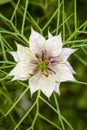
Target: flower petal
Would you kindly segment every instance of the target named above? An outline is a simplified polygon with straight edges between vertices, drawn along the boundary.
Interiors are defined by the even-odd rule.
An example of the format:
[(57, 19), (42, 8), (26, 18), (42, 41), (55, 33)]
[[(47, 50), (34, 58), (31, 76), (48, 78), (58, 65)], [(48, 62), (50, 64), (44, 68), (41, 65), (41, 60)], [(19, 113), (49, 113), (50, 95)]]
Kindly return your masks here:
[(13, 77), (11, 81), (19, 80), (24, 81), (28, 79), (26, 78), (18, 77), (14, 76), (14, 79)]
[(56, 82), (56, 85), (54, 91), (58, 94), (60, 95), (60, 90), (59, 89), (60, 83), (58, 82)]
[(42, 35), (32, 29), (31, 28), (31, 33), (29, 41), (30, 40), (29, 44), (30, 42), (30, 50), (35, 53), (37, 54), (41, 54), (42, 50), (44, 49), (45, 39)]
[(33, 70), (31, 68), (33, 67), (28, 64), (22, 63), (24, 62), (19, 62), (13, 69), (9, 74), (9, 76), (14, 76), (18, 77), (22, 80), (23, 79), (28, 79), (29, 77), (29, 73), (32, 73)]
[(53, 77), (51, 76), (46, 77), (46, 76), (40, 74), (42, 73), (38, 72), (37, 74), (31, 77), (29, 81), (30, 87), (31, 95), (38, 90), (40, 90), (49, 98), (54, 90), (55, 86), (55, 82), (56, 83)]
[(39, 80), (41, 76), (41, 73), (39, 72), (37, 73), (29, 79), (29, 82), (31, 95), (32, 97), (33, 93), (34, 93), (41, 88), (40, 87), (38, 84)]
[(30, 49), (27, 47), (25, 47), (17, 43), (17, 50), (18, 56), (21, 62), (22, 61), (29, 62), (33, 57), (33, 53), (31, 53)]
[(53, 90), (54, 92), (55, 84), (56, 83), (54, 78), (50, 75), (47, 77), (43, 75), (42, 75), (39, 81), (39, 87), (42, 92), (49, 98), (50, 98), (50, 95), (51, 97)]
[(65, 63), (69, 68), (71, 70), (72, 74), (76, 74), (76, 73), (68, 61), (65, 62)]
[(51, 33), (50, 33), (48, 29), (48, 39), (53, 37)]
[(46, 41), (45, 47), (48, 55), (51, 56), (58, 56), (60, 54), (62, 47), (62, 39), (60, 33), (58, 36), (54, 36), (50, 38)]
[(55, 75), (56, 81), (61, 82), (66, 81), (70, 81), (68, 80), (72, 81), (76, 81), (75, 80), (71, 71), (69, 67), (65, 64), (59, 64), (55, 66), (55, 70), (56, 74)]
[(19, 60), (19, 58), (17, 52), (9, 52), (13, 57), (16, 62), (20, 61)]
[(71, 54), (75, 52), (77, 49), (64, 48), (62, 48), (62, 50), (60, 54), (57, 59), (57, 60), (61, 62), (65, 62)]

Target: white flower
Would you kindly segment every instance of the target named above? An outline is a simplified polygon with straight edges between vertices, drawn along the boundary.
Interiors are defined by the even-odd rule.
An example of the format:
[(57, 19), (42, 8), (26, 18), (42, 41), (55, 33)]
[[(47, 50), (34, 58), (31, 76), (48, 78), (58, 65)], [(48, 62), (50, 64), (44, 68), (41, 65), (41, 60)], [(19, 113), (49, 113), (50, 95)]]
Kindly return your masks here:
[(17, 44), (17, 51), (15, 52), (10, 52), (10, 53), (14, 58), (14, 59), (17, 63), (15, 67), (13, 69), (9, 74), (10, 76), (14, 76), (15, 77), (11, 80), (29, 80), (29, 83), (31, 95), (35, 92), (40, 89), (48, 98), (50, 97), (53, 91), (54, 91), (59, 94), (60, 94), (59, 88), (60, 82), (63, 82), (68, 80), (73, 81), (75, 81), (73, 75), (75, 72), (68, 61), (67, 60), (70, 55), (76, 51), (75, 49), (66, 48), (62, 48), (62, 41), (60, 33), (58, 36), (52, 36), (49, 31), (48, 34), (48, 38), (47, 40), (41, 35), (37, 32), (32, 29), (31, 32), (31, 34), (29, 40), (30, 45), (29, 47), (25, 47), (19, 44)]

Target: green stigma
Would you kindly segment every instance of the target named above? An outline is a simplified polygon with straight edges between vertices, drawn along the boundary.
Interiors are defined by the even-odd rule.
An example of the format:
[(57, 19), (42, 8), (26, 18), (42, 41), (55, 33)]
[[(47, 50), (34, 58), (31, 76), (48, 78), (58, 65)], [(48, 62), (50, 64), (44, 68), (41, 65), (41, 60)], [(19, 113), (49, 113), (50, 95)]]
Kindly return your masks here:
[(43, 61), (39, 61), (38, 64), (38, 69), (47, 70), (48, 69), (48, 65), (46, 61), (45, 60)]

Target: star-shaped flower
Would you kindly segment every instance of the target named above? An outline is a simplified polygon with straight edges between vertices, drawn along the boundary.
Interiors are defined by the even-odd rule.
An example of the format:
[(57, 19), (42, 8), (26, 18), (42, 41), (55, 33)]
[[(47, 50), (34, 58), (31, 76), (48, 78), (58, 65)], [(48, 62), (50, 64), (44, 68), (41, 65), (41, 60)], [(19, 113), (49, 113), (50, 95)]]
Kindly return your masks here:
[(11, 80), (29, 80), (29, 83), (31, 95), (35, 92), (40, 89), (48, 98), (51, 96), (53, 91), (54, 91), (59, 94), (60, 94), (59, 87), (60, 83), (68, 80), (73, 81), (75, 81), (73, 75), (75, 72), (68, 61), (67, 60), (70, 55), (76, 51), (76, 49), (64, 48), (62, 48), (62, 41), (61, 34), (60, 34), (57, 36), (52, 36), (50, 32), (48, 32), (48, 38), (47, 40), (40, 34), (32, 29), (31, 30), (31, 34), (29, 40), (30, 47), (25, 47), (19, 44), (17, 44), (17, 51), (15, 52), (10, 52), (10, 53), (14, 58), (14, 59), (17, 63), (15, 67), (13, 69), (9, 74), (10, 76), (14, 76), (15, 77)]

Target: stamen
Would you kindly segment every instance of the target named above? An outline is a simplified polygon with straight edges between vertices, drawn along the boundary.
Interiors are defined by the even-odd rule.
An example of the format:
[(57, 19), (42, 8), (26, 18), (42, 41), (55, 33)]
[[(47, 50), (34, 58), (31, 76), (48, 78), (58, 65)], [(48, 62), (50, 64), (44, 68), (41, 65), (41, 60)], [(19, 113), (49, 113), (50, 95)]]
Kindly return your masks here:
[(47, 68), (51, 71), (55, 74), (56, 74), (56, 72), (50, 68)]
[(42, 61), (42, 59), (40, 55), (36, 54), (34, 55), (39, 59), (37, 60)]
[(49, 70), (42, 70), (42, 74), (44, 74), (47, 78), (49, 74), (48, 71)]
[(33, 73), (34, 74), (29, 74), (30, 77), (34, 76), (39, 70), (40, 69), (36, 68)]
[(46, 50), (44, 51), (42, 51), (42, 60), (45, 60), (46, 58)]
[(39, 61), (34, 60), (31, 61), (32, 64), (36, 64), (37, 66), (38, 62)]

